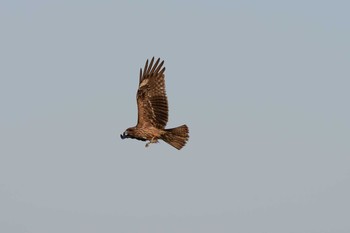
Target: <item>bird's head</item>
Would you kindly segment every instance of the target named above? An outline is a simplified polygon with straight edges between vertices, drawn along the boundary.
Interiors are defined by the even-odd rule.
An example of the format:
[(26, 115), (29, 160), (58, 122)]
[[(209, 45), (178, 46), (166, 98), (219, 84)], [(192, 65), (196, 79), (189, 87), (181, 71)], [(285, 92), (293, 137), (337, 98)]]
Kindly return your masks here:
[(133, 136), (133, 132), (134, 130), (133, 128), (129, 128), (127, 129), (123, 132), (124, 133), (120, 135), (121, 139), (130, 138), (134, 137)]

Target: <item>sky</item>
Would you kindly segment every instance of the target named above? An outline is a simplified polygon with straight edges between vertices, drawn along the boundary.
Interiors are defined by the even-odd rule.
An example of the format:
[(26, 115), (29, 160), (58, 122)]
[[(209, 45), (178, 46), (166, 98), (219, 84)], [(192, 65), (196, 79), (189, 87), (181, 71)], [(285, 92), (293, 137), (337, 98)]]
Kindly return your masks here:
[[(5, 1), (0, 3), (0, 231), (9, 233), (142, 232), (172, 232), (309, 233), (350, 232), (350, 142), (350, 91), (350, 28), (349, 1), (223, 1), (146, 1), (31, 1)], [(180, 152), (163, 142), (145, 147), (145, 142), (134, 140), (121, 140), (119, 135), (127, 128), (135, 125), (137, 120), (136, 94), (139, 70), (152, 56), (164, 58), (166, 69), (166, 83), (169, 106), (169, 128), (187, 124), (190, 130), (190, 140)]]

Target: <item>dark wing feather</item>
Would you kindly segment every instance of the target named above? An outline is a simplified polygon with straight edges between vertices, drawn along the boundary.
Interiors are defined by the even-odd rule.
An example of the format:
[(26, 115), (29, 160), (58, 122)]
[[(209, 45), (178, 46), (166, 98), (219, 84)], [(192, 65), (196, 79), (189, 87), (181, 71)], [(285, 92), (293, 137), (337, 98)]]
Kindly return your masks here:
[(138, 117), (138, 127), (145, 126), (153, 126), (160, 129), (164, 129), (167, 123), (168, 119), (168, 105), (165, 87), (165, 83), (164, 76), (165, 67), (163, 67), (164, 61), (160, 62), (160, 57), (154, 64), (154, 56), (148, 65), (148, 59), (145, 65), (143, 71), (140, 68), (140, 72), (139, 87), (137, 93)]

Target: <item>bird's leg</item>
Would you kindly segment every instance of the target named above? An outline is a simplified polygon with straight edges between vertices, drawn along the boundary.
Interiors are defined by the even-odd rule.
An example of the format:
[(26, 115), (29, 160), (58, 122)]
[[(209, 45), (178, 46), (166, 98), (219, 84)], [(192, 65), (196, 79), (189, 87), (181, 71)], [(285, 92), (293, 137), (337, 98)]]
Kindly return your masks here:
[(159, 141), (153, 137), (148, 143), (146, 143), (145, 147), (147, 147), (152, 143), (156, 143)]

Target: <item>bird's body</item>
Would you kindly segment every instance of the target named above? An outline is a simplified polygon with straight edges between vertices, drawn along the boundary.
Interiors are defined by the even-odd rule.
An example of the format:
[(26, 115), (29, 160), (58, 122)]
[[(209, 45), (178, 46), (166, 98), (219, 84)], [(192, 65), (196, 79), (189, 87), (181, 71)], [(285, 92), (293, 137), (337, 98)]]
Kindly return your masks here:
[(147, 59), (143, 72), (140, 68), (140, 74), (139, 85), (137, 93), (138, 119), (137, 126), (128, 128), (121, 136), (122, 139), (127, 138), (131, 138), (144, 141), (150, 141), (145, 145), (147, 146), (151, 143), (157, 143), (159, 139), (164, 141), (178, 149), (180, 149), (185, 145), (189, 138), (188, 131), (188, 127), (185, 125), (170, 129), (165, 129), (168, 119), (168, 105), (165, 87), (164, 72), (166, 67), (163, 67), (164, 61), (160, 62), (159, 57), (154, 64), (154, 56), (148, 66), (148, 61)]

